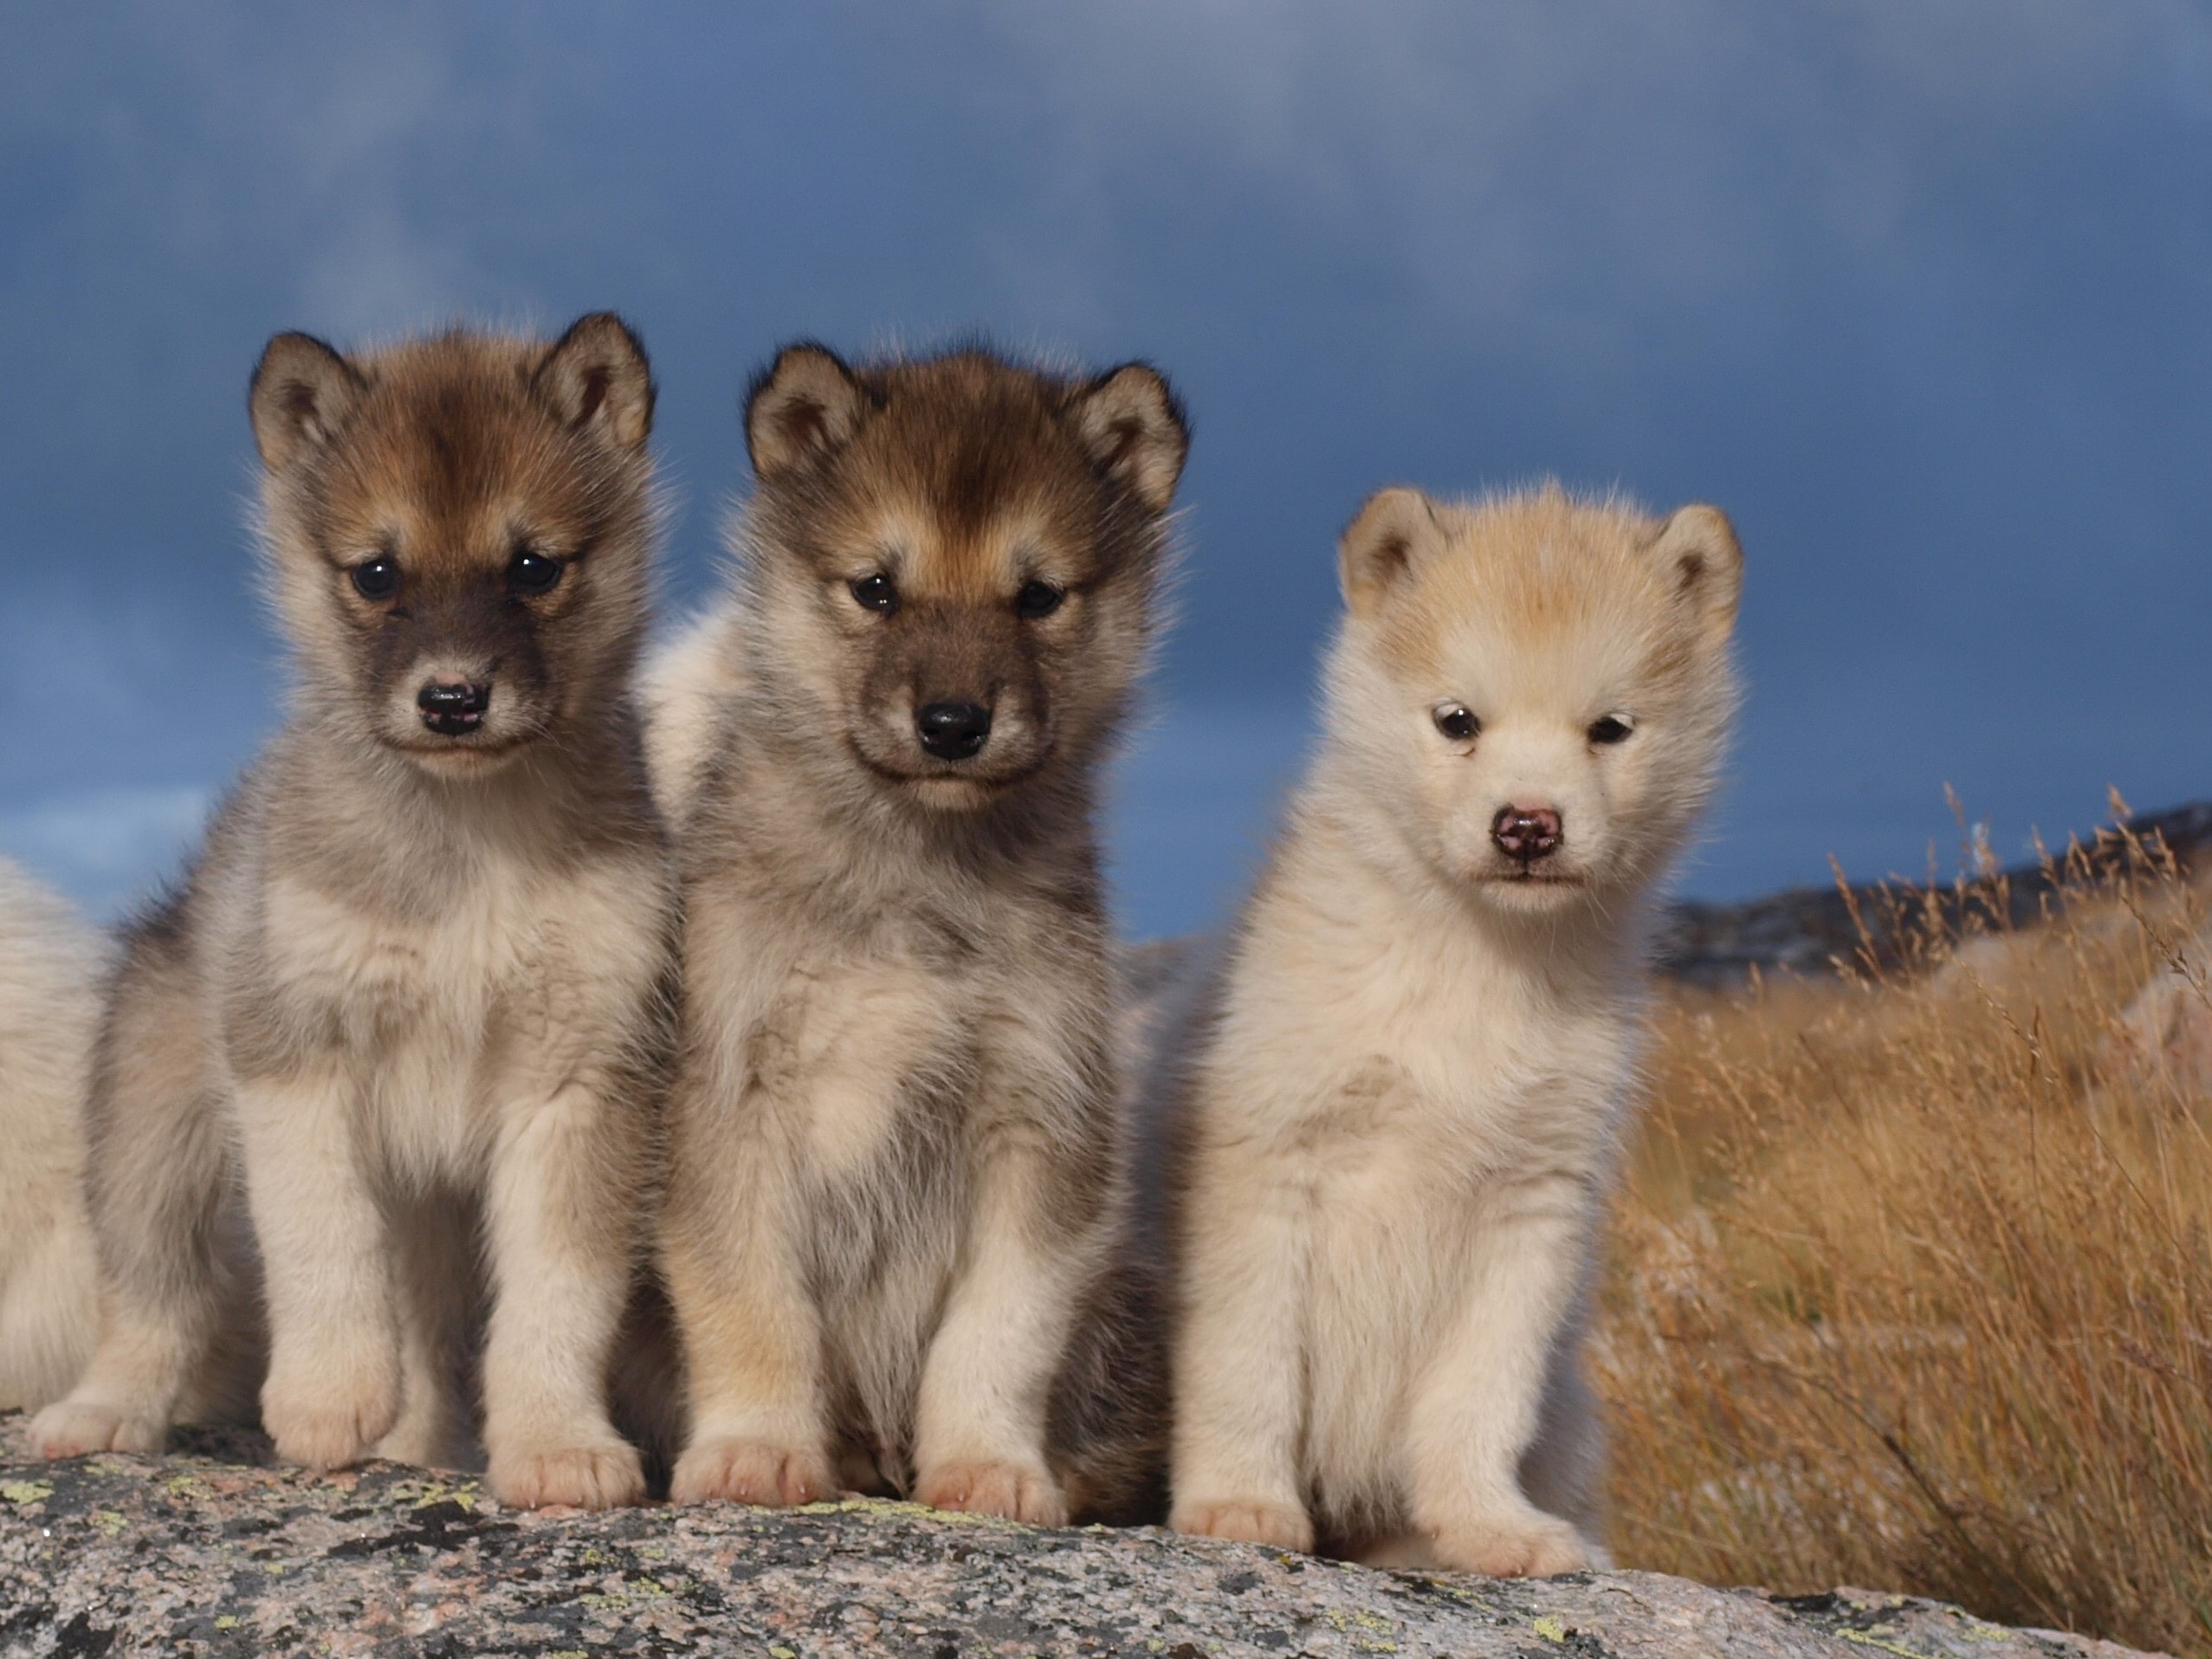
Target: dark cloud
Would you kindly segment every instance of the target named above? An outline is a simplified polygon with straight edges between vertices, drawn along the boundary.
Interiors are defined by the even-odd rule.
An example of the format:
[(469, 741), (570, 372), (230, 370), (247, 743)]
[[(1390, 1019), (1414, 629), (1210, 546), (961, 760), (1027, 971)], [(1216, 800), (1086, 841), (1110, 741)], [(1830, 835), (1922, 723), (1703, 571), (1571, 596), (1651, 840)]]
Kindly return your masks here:
[(746, 367), (798, 332), (859, 347), (982, 326), (1019, 346), (1162, 363), (1195, 410), (1184, 625), (1166, 660), (1163, 714), (1127, 775), (1116, 836), (1132, 922), (1148, 930), (1198, 918), (1242, 872), (1307, 728), (1310, 663), (1333, 611), (1333, 534), (1370, 487), (1395, 479), (1457, 491), (1541, 475), (1730, 509), (1750, 557), (1744, 645), (1755, 693), (1730, 796), (1691, 885), (1719, 892), (1821, 878), (1831, 851), (1857, 872), (1919, 867), (1951, 782), (2003, 848), (2095, 819), (2110, 781), (2146, 805), (2212, 790), (2212, 746), (2196, 727), (2212, 584), (2212, 26), (2194, 5), (1995, 3), (1815, 7), (1191, 4), (608, 9), (569, 2), (523, 8), (15, 8), (0, 27), (0, 503), (1, 840), (98, 904), (139, 881), (275, 717), (282, 674), (255, 600), (243, 526), (243, 377), (268, 332), (300, 326), (347, 340), (461, 317), (549, 325), (614, 303), (644, 330), (664, 385), (663, 446), (678, 497), (669, 588), (689, 600), (709, 582), (719, 502), (742, 484), (733, 403)]

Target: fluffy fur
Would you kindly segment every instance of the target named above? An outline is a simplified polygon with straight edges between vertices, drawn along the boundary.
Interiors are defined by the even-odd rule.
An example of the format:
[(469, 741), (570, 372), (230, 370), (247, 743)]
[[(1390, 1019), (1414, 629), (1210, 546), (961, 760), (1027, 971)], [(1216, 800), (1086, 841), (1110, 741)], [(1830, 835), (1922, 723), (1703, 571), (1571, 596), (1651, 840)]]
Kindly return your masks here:
[(1724, 518), (1694, 506), (1660, 523), (1616, 502), (1577, 502), (1556, 488), (1460, 505), (1389, 489), (1366, 505), (1340, 548), (1348, 612), (1328, 660), (1322, 747), (1190, 1040), (1175, 1107), (1178, 1281), (1172, 1524), (1184, 1531), (1492, 1573), (1556, 1573), (1602, 1559), (1595, 1533), (1599, 1442), (1577, 1370), (1593, 1244), (1635, 1060), (1646, 901), (1710, 789), (1736, 696), (1728, 653), (1741, 560)]
[(107, 950), (104, 939), (58, 898), (44, 891), (15, 864), (0, 858), (0, 1145), (5, 1145), (4, 1202), (0, 1202), (0, 1410), (36, 1408), (56, 1397), (74, 1382), (93, 1345), (97, 1273), (93, 1239), (82, 1198), (84, 1096)]
[(639, 701), (645, 723), (646, 751), (656, 802), (671, 829), (681, 829), (718, 746), (720, 727), (741, 688), (745, 646), (742, 612), (734, 597), (696, 618), (648, 658), (638, 677)]
[(759, 484), (741, 528), (739, 592), (691, 640), (660, 691), (668, 798), (689, 797), (682, 852), (685, 1011), (662, 1243), (689, 1362), (691, 1439), (674, 1473), (675, 1497), (790, 1504), (847, 1487), (906, 1491), (928, 1503), (1049, 1522), (1126, 1505), (1143, 1461), (1119, 1435), (1145, 1377), (1109, 1286), (1123, 1190), (1108, 945), (1092, 820), (1099, 762), (1120, 726), (1148, 649), (1186, 429), (1166, 382), (1143, 365), (1070, 380), (973, 351), (851, 367), (820, 347), (786, 349), (749, 397), (747, 434)]
[(295, 692), (288, 721), (220, 811), (184, 882), (130, 930), (94, 1066), (87, 1189), (103, 1266), (100, 1345), (82, 1382), (32, 1427), (46, 1455), (156, 1448), (197, 1374), (254, 1350), (264, 1302), (269, 1347), (260, 1414), (282, 1458), (323, 1468), (377, 1455), (433, 1464), (469, 1457), (471, 1430), (456, 1384), (479, 1370), (490, 1485), (504, 1502), (603, 1505), (643, 1495), (639, 1456), (609, 1424), (606, 1380), (654, 1167), (654, 1118), (666, 1051), (672, 884), (628, 688), (645, 620), (652, 522), (650, 373), (629, 330), (604, 313), (582, 319), (555, 345), (457, 333), (348, 357), (301, 334), (273, 340), (252, 382), (266, 577), (295, 651)]

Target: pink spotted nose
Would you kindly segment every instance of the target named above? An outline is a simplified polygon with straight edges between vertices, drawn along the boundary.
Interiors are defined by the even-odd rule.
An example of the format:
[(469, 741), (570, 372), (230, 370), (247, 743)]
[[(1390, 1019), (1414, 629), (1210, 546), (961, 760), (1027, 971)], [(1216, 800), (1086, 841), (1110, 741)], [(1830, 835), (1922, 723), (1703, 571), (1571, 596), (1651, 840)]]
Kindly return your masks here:
[(1526, 865), (1553, 854), (1563, 841), (1563, 825), (1560, 813), (1552, 807), (1515, 804), (1502, 808), (1492, 821), (1491, 838), (1502, 852)]

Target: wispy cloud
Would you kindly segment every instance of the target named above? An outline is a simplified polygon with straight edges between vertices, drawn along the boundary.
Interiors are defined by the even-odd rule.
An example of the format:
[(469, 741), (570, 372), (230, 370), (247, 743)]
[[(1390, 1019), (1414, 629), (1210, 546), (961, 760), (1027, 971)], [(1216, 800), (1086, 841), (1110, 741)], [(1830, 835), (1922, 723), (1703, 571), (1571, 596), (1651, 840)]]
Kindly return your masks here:
[(1959, 0), (1747, 7), (1730, 0), (1135, 0), (1109, 8), (981, 0), (802, 8), (391, 4), (313, 11), (247, 0), (121, 0), (111, 8), (14, 8), (0, 29), (0, 808), (17, 836), (112, 789), (92, 819), (159, 864), (162, 794), (227, 777), (277, 712), (279, 669), (255, 602), (236, 501), (250, 453), (241, 397), (254, 352), (280, 326), (359, 339), (464, 316), (556, 325), (589, 304), (631, 310), (656, 354), (663, 453), (690, 499), (681, 561), (703, 570), (716, 497), (736, 480), (735, 384), (781, 335), (817, 331), (847, 345), (982, 323), (1019, 344), (1155, 357), (1190, 394), (1199, 435), (1187, 486), (1195, 557), (1164, 680), (1192, 704), (1262, 710), (1252, 728), (1170, 723), (1131, 768), (1119, 867), (1137, 904), (1204, 904), (1265, 827), (1264, 750), (1295, 751), (1313, 655), (1336, 605), (1329, 543), (1364, 490), (1392, 478), (1459, 490), (1551, 471), (1670, 501), (1711, 496), (1736, 513), (1751, 561), (1744, 629), (1757, 697), (1725, 832), (1704, 868), (1730, 886), (1773, 867), (1815, 879), (1832, 846), (1867, 869), (1917, 860), (1898, 802), (1938, 803), (1947, 778), (1998, 826), (2074, 824), (2109, 778), (2152, 801), (2205, 788), (2202, 748), (2144, 709), (2188, 706), (2212, 579), (2202, 547), (2212, 429), (2212, 14), (2192, 0)]

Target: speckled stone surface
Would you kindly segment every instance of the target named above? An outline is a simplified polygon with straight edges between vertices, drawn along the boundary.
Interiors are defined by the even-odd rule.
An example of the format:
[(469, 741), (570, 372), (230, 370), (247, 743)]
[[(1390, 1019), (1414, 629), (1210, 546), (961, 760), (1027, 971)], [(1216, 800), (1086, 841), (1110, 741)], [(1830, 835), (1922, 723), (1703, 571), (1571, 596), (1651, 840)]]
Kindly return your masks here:
[(818, 1656), (1851, 1656), (2045, 1659), (2124, 1651), (2074, 1638), (2000, 1630), (1941, 1605), (1849, 1592), (1783, 1600), (1630, 1572), (1523, 1583), (1387, 1573), (1142, 1531), (1044, 1531), (861, 1500), (777, 1513), (723, 1505), (587, 1514), (504, 1511), (471, 1481), (381, 1465), (330, 1478), (269, 1467), (250, 1437), (197, 1436), (163, 1460), (107, 1456), (46, 1466), (22, 1455), (20, 1419), (0, 1419), (0, 1655), (248, 1654), (444, 1655), (739, 1654), (800, 1659)]

